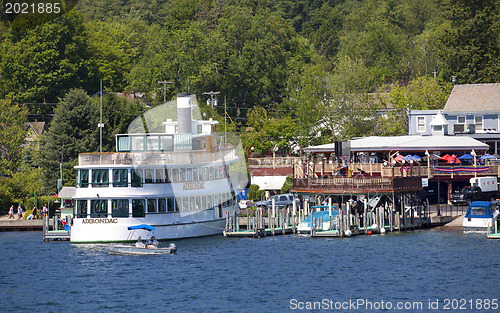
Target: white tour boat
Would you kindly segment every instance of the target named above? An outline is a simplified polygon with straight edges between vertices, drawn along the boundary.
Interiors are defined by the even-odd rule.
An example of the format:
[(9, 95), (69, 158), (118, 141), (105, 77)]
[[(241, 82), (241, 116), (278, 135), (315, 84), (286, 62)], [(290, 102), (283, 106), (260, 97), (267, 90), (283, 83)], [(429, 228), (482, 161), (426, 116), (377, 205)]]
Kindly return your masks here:
[[(198, 112), (199, 119), (193, 119), (196, 97), (188, 93), (177, 94), (177, 100), (150, 110), (148, 116), (138, 118), (129, 128), (128, 134), (116, 135), (116, 153), (83, 153), (79, 155), (79, 162), (76, 168), (76, 191), (74, 197), (74, 212), (70, 230), (70, 240), (74, 243), (120, 242), (130, 241), (128, 227), (139, 224), (147, 224), (155, 227), (155, 235), (158, 240), (183, 238), (222, 234), (226, 216), (238, 208), (236, 193), (239, 186), (238, 179), (246, 174), (245, 166), (236, 166), (236, 162), (244, 162), (240, 143), (227, 143), (225, 136), (217, 136), (216, 129), (217, 120), (202, 120)], [(168, 114), (174, 115), (176, 111), (178, 121), (172, 121)], [(165, 132), (152, 132), (159, 129)], [(245, 170), (245, 174), (237, 173), (241, 171)], [(147, 234), (145, 229), (143, 239)]]
[(463, 227), (464, 231), (474, 231), (485, 232), (494, 225), (495, 220), (499, 217), (499, 212), (497, 204), (491, 202), (483, 201), (473, 201), (469, 206), (467, 212), (464, 217), (463, 222)]

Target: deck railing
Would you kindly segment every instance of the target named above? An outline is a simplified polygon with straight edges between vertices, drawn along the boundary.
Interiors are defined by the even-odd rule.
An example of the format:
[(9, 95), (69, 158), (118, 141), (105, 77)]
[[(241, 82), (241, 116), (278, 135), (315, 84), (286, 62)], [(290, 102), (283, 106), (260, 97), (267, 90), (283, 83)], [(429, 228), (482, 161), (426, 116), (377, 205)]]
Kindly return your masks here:
[(422, 182), (420, 177), (388, 178), (390, 177), (370, 177), (359, 176), (355, 177), (346, 177), (324, 178), (296, 178), (292, 179), (293, 186), (292, 190), (343, 191), (367, 191), (371, 190), (378, 191), (416, 191), (422, 189)]
[(226, 162), (237, 158), (235, 150), (229, 148), (216, 151), (212, 153), (205, 151), (186, 151), (164, 152), (127, 152), (105, 153), (85, 153), (79, 154), (79, 166), (92, 165), (162, 165), (185, 164), (202, 164), (220, 162)]
[[(500, 177), (500, 166), (497, 164), (479, 165), (475, 166), (471, 165), (451, 165), (447, 164), (436, 166), (430, 166), (419, 164), (399, 164), (394, 166), (389, 164), (385, 165), (381, 163), (351, 163), (348, 167), (352, 172), (353, 177), (362, 173), (366, 175), (386, 177), (410, 177), (414, 176), (421, 177), (436, 177), (438, 176), (445, 177), (495, 176)], [(317, 177), (334, 176), (340, 174), (340, 169), (334, 164), (327, 163), (321, 164), (320, 163), (300, 165), (295, 162), (294, 171), (294, 178)]]

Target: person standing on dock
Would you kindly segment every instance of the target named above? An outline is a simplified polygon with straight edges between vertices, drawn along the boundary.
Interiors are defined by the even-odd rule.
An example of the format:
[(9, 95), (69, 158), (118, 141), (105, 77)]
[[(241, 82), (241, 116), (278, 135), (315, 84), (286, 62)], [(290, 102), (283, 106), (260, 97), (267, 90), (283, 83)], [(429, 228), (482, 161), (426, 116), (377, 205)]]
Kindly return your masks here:
[(18, 210), (18, 219), (21, 220), (23, 215), (22, 212), (22, 208), (20, 204), (19, 203)]
[(12, 205), (9, 210), (9, 219), (15, 219), (14, 214), (14, 206)]
[(37, 209), (35, 205), (32, 211), (32, 213), (33, 219), (37, 219)]
[(42, 209), (42, 217), (45, 218), (48, 214), (48, 210), (46, 205), (44, 205)]

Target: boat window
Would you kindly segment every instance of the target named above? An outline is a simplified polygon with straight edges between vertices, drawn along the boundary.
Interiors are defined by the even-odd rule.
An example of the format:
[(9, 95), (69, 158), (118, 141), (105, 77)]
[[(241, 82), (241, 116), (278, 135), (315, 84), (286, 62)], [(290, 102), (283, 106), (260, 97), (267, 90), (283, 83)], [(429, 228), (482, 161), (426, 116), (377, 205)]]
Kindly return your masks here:
[(89, 183), (89, 170), (87, 169), (81, 169), (80, 172), (80, 187), (82, 188), (84, 188), (88, 187)]
[(172, 169), (172, 172), (171, 181), (175, 183), (178, 182), (179, 182), (179, 172), (180, 170), (176, 168)]
[(189, 197), (189, 210), (192, 211), (196, 210), (196, 202), (195, 197)]
[(193, 168), (193, 174), (192, 172), (193, 177), (193, 181), (199, 181), (199, 168)]
[(113, 199), (112, 202), (112, 217), (128, 217), (129, 215), (129, 200), (127, 199)]
[(147, 151), (156, 151), (160, 150), (159, 140), (158, 136), (148, 136), (147, 139)]
[(180, 169), (179, 170), (179, 182), (185, 182), (186, 180), (186, 169), (182, 168)]
[(208, 195), (207, 198), (207, 208), (211, 209), (213, 208), (212, 195)]
[(87, 209), (87, 200), (77, 200), (77, 217), (84, 218), (86, 218), (88, 214)]
[(128, 170), (126, 169), (113, 169), (113, 187), (127, 187), (128, 185)]
[(162, 213), (165, 212), (166, 212), (166, 199), (162, 198), (160, 199), (158, 199), (158, 212)]
[(187, 197), (183, 197), (182, 200), (182, 206), (181, 211), (188, 211), (189, 209), (189, 198)]
[(165, 172), (165, 182), (170, 183), (171, 181), (172, 174), (172, 170), (170, 169), (166, 169), (164, 170)]
[(483, 207), (471, 207), (470, 211), (471, 213), (470, 215), (482, 216), (485, 215), (485, 208)]
[(100, 218), (107, 217), (108, 200), (104, 199), (101, 199), (97, 200), (91, 200), (91, 217), (94, 218)]
[(174, 198), (167, 198), (167, 208), (168, 212), (174, 212), (176, 211), (175, 200)]
[(144, 171), (145, 183), (153, 183), (154, 177), (154, 170), (152, 169), (145, 169)]
[(132, 143), (132, 151), (144, 151), (144, 137), (140, 136), (142, 137), (131, 137)]
[(165, 171), (162, 169), (156, 169), (155, 172), (156, 175), (155, 180), (156, 183), (164, 183), (165, 181)]
[(157, 212), (156, 207), (156, 199), (148, 199), (147, 202), (147, 212), (150, 213), (155, 213)]
[(131, 172), (131, 186), (134, 187), (142, 187), (142, 183), (143, 171), (142, 169), (132, 169)]
[(214, 198), (214, 207), (218, 207), (221, 203), (221, 195), (215, 195)]
[(92, 172), (92, 187), (108, 187), (109, 185), (109, 170), (107, 169), (93, 169)]
[(201, 207), (202, 210), (205, 210), (209, 208), (207, 205), (207, 198), (206, 196), (202, 196), (201, 199), (202, 202)]
[(132, 216), (135, 217), (144, 217), (145, 215), (145, 200), (143, 199), (132, 199)]
[(131, 142), (130, 137), (126, 136), (120, 136), (119, 135), (117, 145), (118, 143), (117, 152), (129, 152), (131, 149)]
[(209, 170), (209, 180), (214, 180), (214, 167), (210, 167)]
[(171, 136), (160, 136), (160, 141), (161, 147), (159, 148), (163, 151), (173, 151), (173, 137)]
[(185, 171), (186, 175), (185, 176), (186, 181), (193, 181), (192, 168), (186, 168)]

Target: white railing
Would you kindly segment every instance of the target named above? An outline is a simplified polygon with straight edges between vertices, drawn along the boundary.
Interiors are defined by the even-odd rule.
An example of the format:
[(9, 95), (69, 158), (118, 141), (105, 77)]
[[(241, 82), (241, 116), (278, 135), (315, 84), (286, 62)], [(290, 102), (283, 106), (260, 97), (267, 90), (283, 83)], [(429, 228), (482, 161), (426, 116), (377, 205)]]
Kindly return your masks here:
[(187, 164), (203, 164), (221, 162), (227, 162), (238, 159), (234, 148), (227, 148), (222, 150), (218, 150), (213, 152), (201, 151), (186, 151), (164, 152), (127, 152), (105, 153), (85, 153), (79, 154), (79, 166), (96, 165), (164, 165)]

